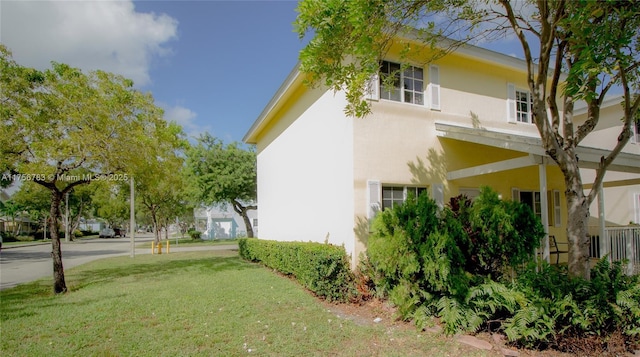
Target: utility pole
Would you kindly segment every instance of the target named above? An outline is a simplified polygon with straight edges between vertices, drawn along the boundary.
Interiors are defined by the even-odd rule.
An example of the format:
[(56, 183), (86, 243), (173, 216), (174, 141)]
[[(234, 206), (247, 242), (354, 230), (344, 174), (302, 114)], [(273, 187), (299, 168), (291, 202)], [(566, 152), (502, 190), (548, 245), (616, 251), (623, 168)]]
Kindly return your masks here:
[(134, 194), (134, 180), (132, 175), (130, 181), (130, 236), (131, 248), (130, 257), (133, 258), (135, 257), (135, 231), (136, 231), (135, 227)]
[(69, 222), (69, 207), (68, 203), (69, 197), (69, 192), (66, 192), (65, 205), (66, 209), (65, 220), (65, 241), (68, 242), (70, 241)]

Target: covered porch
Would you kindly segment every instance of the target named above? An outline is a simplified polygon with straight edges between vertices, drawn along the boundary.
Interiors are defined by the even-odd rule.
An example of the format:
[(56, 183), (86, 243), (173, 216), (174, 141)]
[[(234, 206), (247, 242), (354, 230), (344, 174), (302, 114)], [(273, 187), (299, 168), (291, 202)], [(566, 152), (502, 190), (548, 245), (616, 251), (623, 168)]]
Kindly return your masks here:
[[(549, 235), (550, 221), (561, 216), (552, 210), (558, 209), (549, 200), (559, 199), (561, 191), (564, 198), (564, 181), (560, 184), (555, 180), (555, 187), (549, 187), (549, 170), (552, 166), (557, 172), (557, 166), (544, 150), (539, 137), (528, 136), (483, 128), (468, 127), (441, 122), (436, 122), (436, 135), (444, 142), (451, 140), (460, 145), (468, 145), (470, 150), (485, 147), (504, 150), (510, 153), (510, 158), (497, 158), (487, 155), (483, 158), (483, 163), (449, 170), (445, 175), (448, 182), (466, 182), (470, 180), (487, 181), (481, 176), (503, 172), (511, 172), (515, 175), (517, 170), (528, 168), (530, 173), (532, 168), (537, 168), (537, 189), (539, 200), (536, 204), (537, 211), (545, 230), (545, 237), (541, 245), (540, 254), (547, 262), (556, 261), (555, 255), (551, 260), (551, 255), (559, 249), (550, 245)], [(592, 234), (592, 257), (599, 258), (609, 254), (609, 259), (616, 261), (628, 259), (627, 272), (631, 273), (640, 271), (640, 227), (618, 230), (606, 227), (606, 216), (604, 200), (604, 188), (640, 185), (640, 155), (621, 152), (609, 167), (607, 172), (619, 172), (633, 175), (631, 179), (604, 182), (598, 189), (598, 225), (596, 234)], [(601, 158), (609, 154), (609, 150), (587, 147), (579, 147), (577, 151), (580, 169), (596, 170)], [(553, 234), (559, 243), (566, 242), (566, 214), (561, 222), (554, 222)], [(517, 188), (512, 188), (512, 198), (519, 199)], [(588, 185), (585, 185), (585, 189), (594, 189)], [(597, 243), (597, 249), (593, 248)]]

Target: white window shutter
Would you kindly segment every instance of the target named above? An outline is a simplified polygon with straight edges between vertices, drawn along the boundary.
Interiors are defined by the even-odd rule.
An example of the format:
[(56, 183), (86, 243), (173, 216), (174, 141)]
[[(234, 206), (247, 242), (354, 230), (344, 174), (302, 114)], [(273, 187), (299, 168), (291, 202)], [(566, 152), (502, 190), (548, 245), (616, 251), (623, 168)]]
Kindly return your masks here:
[(507, 83), (507, 93), (508, 91), (507, 100), (507, 118), (508, 122), (516, 123), (516, 92), (515, 85), (511, 83)]
[(520, 190), (517, 188), (512, 188), (512, 200), (518, 202), (520, 202)]
[(552, 191), (553, 199), (553, 208), (554, 226), (558, 227), (562, 225), (561, 216), (561, 198), (560, 193), (557, 189)]
[(367, 199), (367, 218), (371, 220), (375, 217), (377, 213), (381, 210), (381, 186), (380, 181), (376, 180), (368, 180), (367, 183), (368, 192)]
[(365, 96), (367, 100), (371, 100), (378, 101), (380, 98), (380, 88), (379, 75), (375, 74), (371, 76), (366, 85), (365, 92)]
[(440, 209), (444, 208), (444, 188), (443, 184), (433, 184), (432, 187), (432, 192), (431, 192), (433, 200), (434, 200)]
[(440, 90), (439, 67), (436, 65), (429, 65), (429, 81), (428, 92), (430, 108), (434, 110), (441, 110), (440, 101)]

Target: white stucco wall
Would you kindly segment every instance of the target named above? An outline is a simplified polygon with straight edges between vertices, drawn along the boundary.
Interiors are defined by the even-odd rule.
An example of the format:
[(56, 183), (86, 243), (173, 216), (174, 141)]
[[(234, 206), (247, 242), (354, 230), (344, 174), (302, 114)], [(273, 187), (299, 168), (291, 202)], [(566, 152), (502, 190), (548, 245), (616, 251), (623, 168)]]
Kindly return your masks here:
[(267, 136), (258, 140), (258, 201), (260, 205), (258, 216), (260, 231), (259, 238), (286, 241), (303, 241), (326, 242), (344, 246), (348, 254), (352, 254), (354, 244), (353, 219), (353, 119), (346, 118), (343, 109), (346, 103), (343, 94), (323, 93), (321, 89), (304, 91), (294, 103), (277, 114), (280, 118)]

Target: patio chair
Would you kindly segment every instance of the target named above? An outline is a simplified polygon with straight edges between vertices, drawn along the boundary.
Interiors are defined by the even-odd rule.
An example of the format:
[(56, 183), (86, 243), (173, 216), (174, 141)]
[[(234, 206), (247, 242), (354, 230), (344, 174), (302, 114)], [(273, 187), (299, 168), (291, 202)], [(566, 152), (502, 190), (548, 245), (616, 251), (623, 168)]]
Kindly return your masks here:
[[(568, 243), (564, 242), (558, 243), (554, 235), (549, 235), (549, 241), (550, 255), (555, 254), (556, 256), (556, 266), (559, 262), (559, 255), (562, 254), (568, 254)], [(559, 249), (559, 245), (563, 246), (564, 250)]]

